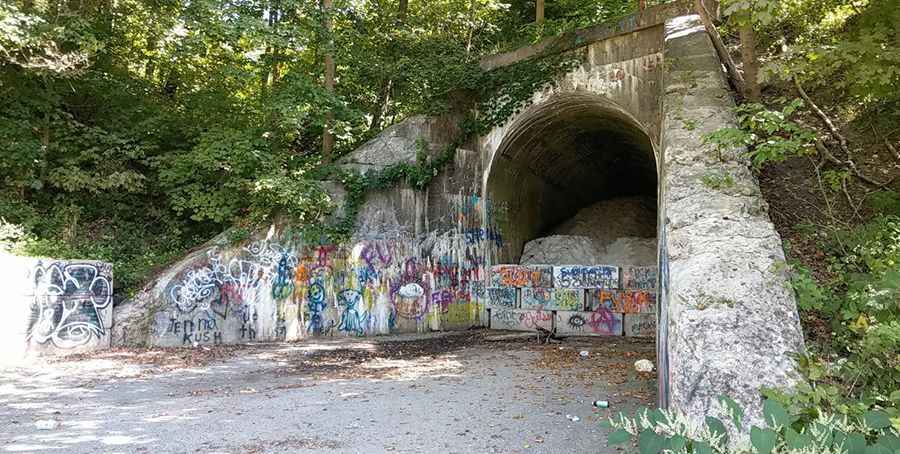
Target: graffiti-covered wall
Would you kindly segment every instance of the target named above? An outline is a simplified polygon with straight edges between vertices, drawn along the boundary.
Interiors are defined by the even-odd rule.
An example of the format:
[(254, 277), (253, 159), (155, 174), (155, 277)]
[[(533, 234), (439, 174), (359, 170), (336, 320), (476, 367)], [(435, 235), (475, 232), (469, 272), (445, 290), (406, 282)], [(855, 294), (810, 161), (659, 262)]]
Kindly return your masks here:
[(108, 263), (95, 261), (58, 260), (11, 256), (3, 254), (0, 258), (0, 267), (6, 299), (4, 317), (0, 318), (3, 333), (4, 358), (13, 360), (27, 355), (79, 351), (108, 347), (110, 343), (110, 333), (113, 306), (112, 302), (113, 284), (112, 266)]
[(589, 266), (575, 265), (496, 265), (490, 269), (490, 286), (487, 290), (490, 328), (531, 331), (539, 327), (565, 335), (621, 335), (641, 337), (654, 337), (656, 330), (656, 303), (657, 273), (655, 267), (620, 267), (604, 265)]
[(146, 308), (152, 315), (147, 327), (133, 322), (118, 329), (117, 344), (143, 338), (142, 329), (149, 329), (148, 343), (163, 346), (188, 346), (258, 341), (291, 340), (307, 336), (362, 336), (434, 330), (462, 329), (484, 324), (486, 263), (503, 243), (502, 234), (483, 219), (492, 209), (478, 194), (461, 192), (443, 197), (447, 215), (436, 231), (418, 235), (398, 230), (382, 237), (361, 235), (344, 244), (308, 244), (286, 224), (273, 226), (266, 236), (235, 244), (214, 244), (194, 254), (165, 274), (137, 300), (155, 302)]

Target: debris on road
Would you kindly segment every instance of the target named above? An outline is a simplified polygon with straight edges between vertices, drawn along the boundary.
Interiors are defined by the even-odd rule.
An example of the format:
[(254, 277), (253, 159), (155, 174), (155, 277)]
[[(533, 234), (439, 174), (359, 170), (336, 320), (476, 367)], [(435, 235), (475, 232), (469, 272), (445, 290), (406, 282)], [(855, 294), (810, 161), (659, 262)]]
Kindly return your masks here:
[(654, 366), (652, 362), (646, 359), (642, 359), (635, 362), (634, 364), (636, 371), (641, 372), (653, 372)]
[(57, 428), (60, 426), (60, 422), (56, 420), (52, 419), (47, 419), (45, 420), (39, 420), (35, 422), (36, 428), (40, 430), (52, 430)]

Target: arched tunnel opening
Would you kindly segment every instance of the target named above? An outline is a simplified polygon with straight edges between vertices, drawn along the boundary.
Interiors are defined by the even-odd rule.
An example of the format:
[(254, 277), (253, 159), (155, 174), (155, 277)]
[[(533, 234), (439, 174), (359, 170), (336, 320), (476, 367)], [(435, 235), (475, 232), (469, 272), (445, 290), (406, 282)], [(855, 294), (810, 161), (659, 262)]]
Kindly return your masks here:
[(635, 119), (608, 99), (592, 94), (560, 94), (528, 109), (508, 127), (492, 158), (484, 188), (491, 205), (487, 221), (502, 233), (503, 241), (492, 268), (488, 291), (490, 328), (496, 329), (526, 330), (547, 329), (562, 335), (624, 336), (650, 338), (657, 337), (657, 162), (650, 137)]
[(487, 182), (486, 192), (494, 207), (492, 221), (502, 230), (504, 241), (499, 256), (500, 263), (540, 264), (549, 263), (588, 265), (607, 264), (621, 266), (633, 265), (656, 266), (657, 170), (653, 147), (647, 134), (622, 110), (600, 97), (586, 94), (560, 96), (531, 109), (511, 127), (494, 156)]

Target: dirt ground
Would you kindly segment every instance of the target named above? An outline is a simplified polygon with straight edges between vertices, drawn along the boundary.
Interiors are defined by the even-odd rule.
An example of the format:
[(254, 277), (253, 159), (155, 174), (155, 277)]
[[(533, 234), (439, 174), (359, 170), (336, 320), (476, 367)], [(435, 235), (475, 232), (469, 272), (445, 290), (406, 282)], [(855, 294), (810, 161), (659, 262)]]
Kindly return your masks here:
[[(493, 331), (460, 332), (359, 339), (317, 339), (294, 343), (191, 349), (114, 350), (26, 367), (0, 369), (0, 450), (7, 452), (36, 452), (41, 451), (151, 453), (259, 453), (284, 452), (397, 453), (410, 452), (479, 453), (547, 453), (616, 452), (606, 447), (606, 431), (597, 423), (609, 415), (655, 403), (655, 374), (636, 373), (632, 364), (639, 359), (655, 359), (653, 341), (624, 338), (569, 338), (557, 344), (543, 345), (521, 335)], [(592, 407), (595, 399), (611, 401), (609, 410)]]

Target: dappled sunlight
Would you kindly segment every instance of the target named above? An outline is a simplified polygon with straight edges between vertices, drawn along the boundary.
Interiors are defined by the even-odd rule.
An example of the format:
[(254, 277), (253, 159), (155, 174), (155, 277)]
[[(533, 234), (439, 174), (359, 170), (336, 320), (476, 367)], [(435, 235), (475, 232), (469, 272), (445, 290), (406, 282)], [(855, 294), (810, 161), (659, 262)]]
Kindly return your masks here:
[[(434, 408), (432, 403), (453, 401), (461, 395), (459, 387), (474, 387), (493, 397), (484, 401), (481, 392), (471, 397), (495, 409), (490, 414), (503, 415), (500, 405), (569, 405), (572, 390), (588, 390), (595, 385), (606, 386), (615, 380), (574, 353), (581, 343), (551, 353), (548, 346), (536, 346), (530, 337), (505, 338), (501, 341), (482, 332), (467, 332), (450, 335), (422, 335), (361, 341), (357, 339), (326, 339), (273, 346), (245, 347), (226, 357), (214, 351), (211, 358), (200, 359), (180, 349), (172, 349), (182, 368), (159, 368), (159, 357), (167, 349), (156, 349), (150, 359), (141, 352), (129, 355), (118, 352), (115, 359), (85, 359), (83, 369), (78, 361), (67, 360), (59, 370), (44, 364), (0, 371), (0, 397), (6, 405), (0, 408), (0, 452), (271, 452), (289, 452), (293, 449), (333, 450), (360, 435), (359, 430), (383, 431), (386, 426), (403, 428), (405, 434), (431, 414), (438, 418), (443, 410), (470, 419), (472, 404)], [(619, 352), (615, 345), (601, 346), (593, 339), (591, 351), (611, 358), (602, 365), (632, 360)], [(624, 388), (608, 397), (639, 395), (652, 389), (652, 381), (639, 381), (634, 389)], [(127, 379), (120, 376), (117, 366), (136, 368), (137, 373)], [(542, 351), (563, 357), (564, 362), (540, 361)], [(567, 370), (552, 377), (543, 371), (560, 365)], [(540, 410), (541, 418), (555, 418), (555, 413)], [(556, 380), (568, 384), (555, 395)], [(548, 388), (537, 393), (535, 386)], [(268, 428), (277, 427), (277, 435)]]
[(409, 380), (414, 380), (425, 377), (445, 377), (458, 376), (458, 371), (464, 366), (458, 361), (452, 360), (448, 358), (436, 358), (432, 359), (427, 357), (415, 360), (391, 360), (387, 359), (370, 361), (361, 367), (372, 369), (383, 369), (387, 368), (392, 370), (386, 377), (402, 381)]

